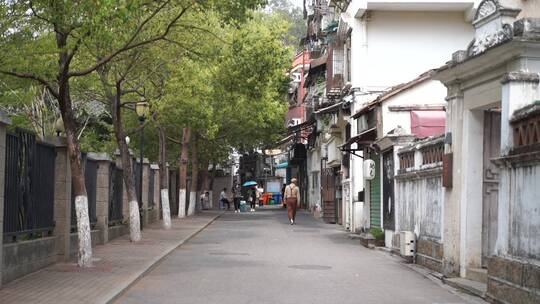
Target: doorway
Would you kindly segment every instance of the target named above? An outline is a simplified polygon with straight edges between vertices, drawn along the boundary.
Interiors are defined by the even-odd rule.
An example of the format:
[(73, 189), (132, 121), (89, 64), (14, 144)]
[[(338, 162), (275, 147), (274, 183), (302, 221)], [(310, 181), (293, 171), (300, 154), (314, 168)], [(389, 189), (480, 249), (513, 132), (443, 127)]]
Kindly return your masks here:
[(497, 236), (498, 208), (499, 170), (491, 160), (500, 156), (501, 142), (501, 116), (500, 109), (497, 108), (484, 111), (483, 149), (483, 169), (482, 174), (483, 178), (482, 185), (482, 251), (481, 266), (487, 268), (487, 259), (494, 253)]

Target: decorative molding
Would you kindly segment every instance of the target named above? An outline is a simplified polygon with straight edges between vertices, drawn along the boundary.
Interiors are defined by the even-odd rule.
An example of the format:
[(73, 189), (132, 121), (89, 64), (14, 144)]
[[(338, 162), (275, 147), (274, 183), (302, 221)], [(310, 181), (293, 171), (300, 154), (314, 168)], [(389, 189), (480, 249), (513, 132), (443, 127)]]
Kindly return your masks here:
[(472, 57), (483, 53), (489, 49), (499, 45), (512, 39), (513, 37), (513, 27), (509, 24), (503, 24), (502, 29), (493, 33), (486, 35), (482, 38), (473, 40), (469, 46), (467, 52), (468, 57)]
[(496, 13), (500, 7), (499, 1), (495, 0), (485, 0), (480, 3), (474, 18), (473, 23), (475, 23)]
[(534, 73), (522, 71), (515, 71), (513, 72), (509, 72), (504, 74), (501, 80), (501, 84), (506, 84), (510, 82), (521, 82), (534, 83), (538, 84), (540, 81), (540, 76), (538, 73)]

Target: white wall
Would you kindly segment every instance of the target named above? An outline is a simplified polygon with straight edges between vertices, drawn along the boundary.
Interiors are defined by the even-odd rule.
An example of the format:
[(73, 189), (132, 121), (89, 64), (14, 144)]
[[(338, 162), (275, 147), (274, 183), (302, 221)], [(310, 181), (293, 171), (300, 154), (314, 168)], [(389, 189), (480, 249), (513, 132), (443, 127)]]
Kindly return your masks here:
[[(466, 48), (474, 34), (471, 24), (465, 21), (463, 12), (417, 12), (403, 11), (399, 12), (387, 11), (371, 11), (371, 16), (366, 23), (366, 34), (367, 44), (363, 38), (364, 34), (361, 21), (353, 23), (353, 34), (351, 38), (351, 46), (353, 50), (352, 69), (352, 84), (371, 90), (383, 89), (401, 83), (409, 81), (427, 70), (441, 66), (449, 59), (454, 51)], [(366, 58), (358, 58), (364, 54)]]
[(447, 91), (445, 86), (438, 81), (434, 80), (428, 80), (400, 93), (387, 100), (382, 104), (383, 130), (383, 134), (386, 134), (394, 129), (398, 126), (400, 126), (409, 134), (411, 134), (410, 112), (408, 111), (393, 112), (389, 110), (389, 106), (408, 105), (435, 105), (433, 104), (441, 105), (446, 104), (445, 100)]

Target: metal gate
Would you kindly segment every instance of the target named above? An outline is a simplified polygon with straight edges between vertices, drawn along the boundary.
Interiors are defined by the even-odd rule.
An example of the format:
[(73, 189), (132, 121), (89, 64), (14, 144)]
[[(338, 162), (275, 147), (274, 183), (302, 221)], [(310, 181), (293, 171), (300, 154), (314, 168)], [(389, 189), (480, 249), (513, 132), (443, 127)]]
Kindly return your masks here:
[(369, 156), (375, 163), (375, 174), (374, 178), (370, 182), (370, 227), (376, 227), (381, 228), (381, 197), (380, 192), (381, 188), (380, 181), (380, 155), (373, 153)]
[(36, 142), (35, 135), (22, 129), (17, 129), (15, 134), (7, 133), (6, 140), (5, 192), (3, 235), (16, 237), (17, 235), (44, 232), (52, 233), (54, 225), (54, 179), (56, 151), (54, 147)]
[(337, 223), (337, 213), (335, 199), (335, 185), (334, 168), (324, 168), (321, 175), (321, 180), (323, 208), (323, 218), (324, 222), (329, 223)]

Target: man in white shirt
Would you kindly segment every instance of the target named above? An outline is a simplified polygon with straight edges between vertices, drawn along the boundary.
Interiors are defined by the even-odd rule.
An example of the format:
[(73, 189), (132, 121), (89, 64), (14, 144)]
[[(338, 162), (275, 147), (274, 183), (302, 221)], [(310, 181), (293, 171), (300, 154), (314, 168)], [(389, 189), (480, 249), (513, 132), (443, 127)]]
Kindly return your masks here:
[(295, 184), (297, 183), (297, 179), (296, 178), (292, 178), (290, 183), (285, 189), (285, 201), (287, 205), (288, 213), (288, 217), (291, 224), (292, 225), (296, 224), (295, 223), (296, 211), (297, 206), (300, 202), (300, 196), (299, 187)]

